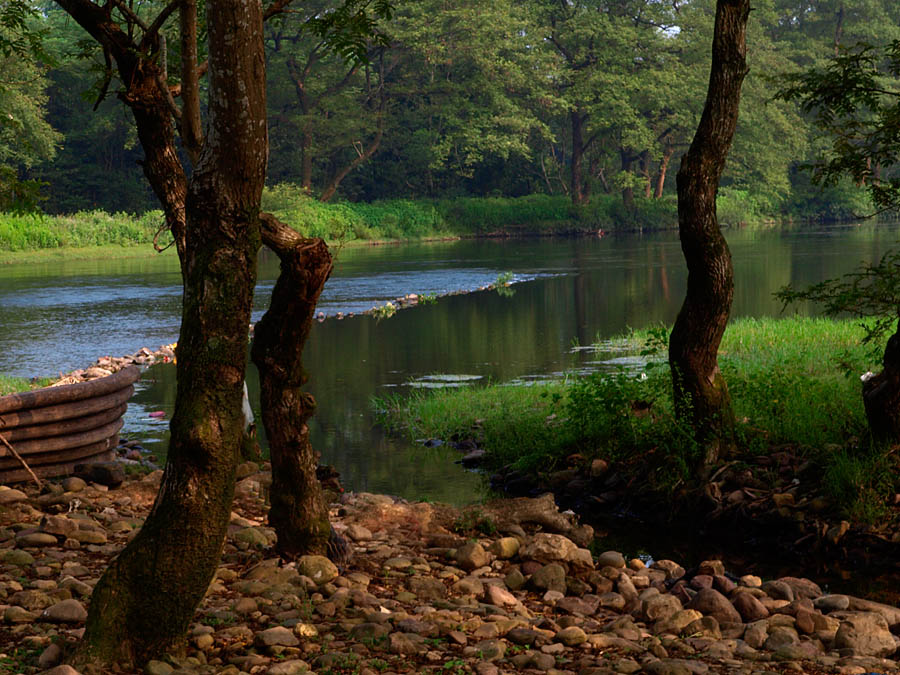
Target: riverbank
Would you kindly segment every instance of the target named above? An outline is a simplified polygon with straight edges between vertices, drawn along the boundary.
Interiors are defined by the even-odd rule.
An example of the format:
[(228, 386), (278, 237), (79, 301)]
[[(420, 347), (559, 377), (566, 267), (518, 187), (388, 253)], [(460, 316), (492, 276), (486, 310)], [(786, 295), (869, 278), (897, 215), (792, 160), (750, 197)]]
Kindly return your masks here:
[[(466, 198), (434, 200), (387, 200), (370, 203), (339, 202), (323, 204), (292, 185), (279, 185), (265, 189), (262, 206), (308, 237), (321, 237), (335, 246), (477, 237), (557, 236), (668, 229), (677, 228), (677, 205), (674, 196), (657, 199), (638, 198), (631, 209), (624, 208), (618, 195), (596, 194), (589, 204), (575, 206), (565, 195), (532, 195), (515, 198)], [(128, 257), (153, 254), (152, 242), (164, 219), (160, 210), (138, 215), (93, 211), (61, 216), (34, 214), (0, 214), (0, 264), (15, 262), (39, 262), (63, 258)], [(759, 204), (744, 192), (725, 189), (719, 195), (719, 217), (723, 226), (773, 224), (781, 219), (761, 212)], [(832, 220), (837, 216), (830, 212), (823, 215)]]
[[(266, 673), (270, 675), (412, 673), (499, 675), (512, 672), (599, 675), (618, 673), (686, 674), (815, 672), (848, 675), (896, 672), (900, 609), (851, 596), (827, 593), (811, 580), (795, 577), (763, 579), (710, 559), (690, 571), (674, 560), (630, 559), (596, 541), (588, 551), (592, 532), (559, 512), (550, 500), (503, 500), (465, 511), (366, 493), (342, 494), (330, 510), (334, 528), (352, 542), (353, 556), (341, 570), (321, 556), (283, 564), (273, 554), (274, 531), (265, 525), (267, 488), (272, 478), (266, 467), (248, 463), (240, 467), (232, 516), (219, 569), (191, 624), (183, 651), (151, 663), (143, 672), (153, 675)], [(39, 494), (31, 487), (0, 488), (0, 668), (9, 673), (71, 675), (78, 671), (59, 665), (82, 632), (93, 586), (105, 567), (145, 521), (163, 474), (158, 472), (95, 484), (73, 476)]]
[(799, 554), (838, 547), (870, 551), (864, 556), (876, 558), (900, 542), (897, 460), (889, 450), (868, 450), (858, 375), (877, 368), (878, 356), (859, 343), (864, 331), (853, 321), (793, 318), (736, 321), (729, 327), (721, 348), (720, 364), (729, 388), (738, 422), (738, 451), (704, 477), (692, 473), (700, 451), (674, 417), (667, 365), (654, 363), (665, 358), (665, 330), (641, 332), (594, 347), (602, 373), (565, 382), (436, 391), (378, 400), (384, 423), (415, 438), (432, 438), (456, 443), (464, 464), (479, 465), (492, 475), (491, 485), (516, 496), (551, 489), (562, 503), (596, 519), (628, 514), (658, 526), (697, 529), (702, 522), (704, 536), (745, 539), (751, 535)]

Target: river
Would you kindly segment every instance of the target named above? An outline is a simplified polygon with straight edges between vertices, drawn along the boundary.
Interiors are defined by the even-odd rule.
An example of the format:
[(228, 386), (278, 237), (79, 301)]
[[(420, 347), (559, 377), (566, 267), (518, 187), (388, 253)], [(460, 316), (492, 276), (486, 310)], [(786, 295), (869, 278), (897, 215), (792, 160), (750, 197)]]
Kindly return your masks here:
[[(461, 504), (476, 502), (486, 494), (483, 478), (456, 465), (457, 453), (449, 448), (428, 448), (384, 435), (373, 421), (371, 397), (433, 385), (438, 374), (466, 375), (497, 383), (602, 367), (603, 356), (572, 348), (656, 322), (673, 322), (683, 297), (686, 272), (675, 232), (583, 238), (460, 241), (342, 249), (338, 251), (335, 273), (326, 286), (319, 308), (330, 317), (314, 327), (304, 358), (311, 376), (310, 387), (321, 405), (310, 432), (324, 462), (337, 466), (346, 488)], [(123, 355), (145, 345), (151, 348), (177, 340), (180, 313), (180, 276), (174, 255), (151, 258), (0, 266), (0, 373), (24, 376), (53, 374), (88, 365), (101, 355)], [(737, 273), (733, 316), (778, 315), (782, 309), (771, 293), (786, 283), (803, 285), (848, 272), (859, 262), (875, 260), (897, 241), (898, 225), (867, 225), (727, 231)], [(173, 411), (174, 367), (161, 365), (146, 370), (126, 418), (125, 436), (139, 438), (158, 452), (165, 447), (167, 421), (147, 417), (150, 411)], [(337, 321), (335, 314), (361, 311), (409, 292), (436, 295), (476, 289), (494, 281), (501, 272), (514, 273), (511, 298), (489, 290), (456, 295), (381, 320), (359, 315)], [(263, 313), (278, 270), (277, 258), (263, 254), (253, 320)], [(790, 310), (807, 314), (815, 309), (799, 305)], [(252, 371), (247, 377), (253, 391), (257, 375)]]

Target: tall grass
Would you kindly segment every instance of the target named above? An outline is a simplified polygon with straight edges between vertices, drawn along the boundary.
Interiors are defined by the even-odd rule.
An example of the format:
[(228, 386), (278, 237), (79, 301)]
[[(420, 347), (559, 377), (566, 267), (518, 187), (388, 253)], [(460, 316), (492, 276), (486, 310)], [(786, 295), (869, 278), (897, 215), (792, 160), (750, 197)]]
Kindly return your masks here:
[(148, 212), (139, 216), (121, 213), (111, 214), (100, 211), (92, 211), (63, 216), (50, 216), (39, 214), (0, 214), (0, 251), (23, 251), (66, 247), (71, 248), (110, 245), (129, 245), (150, 243), (163, 218), (162, 213), (158, 211)]
[(37, 388), (48, 386), (51, 381), (49, 378), (40, 378), (33, 380), (10, 376), (0, 375), (0, 396), (22, 391), (26, 391)]

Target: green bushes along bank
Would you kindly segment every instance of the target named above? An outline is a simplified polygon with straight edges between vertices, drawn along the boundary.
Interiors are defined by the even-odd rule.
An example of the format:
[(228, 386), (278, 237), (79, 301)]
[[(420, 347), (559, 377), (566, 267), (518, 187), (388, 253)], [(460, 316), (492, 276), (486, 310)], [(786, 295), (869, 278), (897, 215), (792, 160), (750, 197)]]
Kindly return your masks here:
[[(600, 458), (628, 473), (632, 469), (646, 490), (668, 491), (697, 479), (691, 473), (700, 452), (687, 428), (682, 427), (673, 414), (670, 374), (665, 359), (665, 329), (640, 331), (596, 348), (621, 354), (624, 347), (648, 360), (638, 371), (613, 370), (558, 382), (530, 386), (502, 385), (411, 394), (377, 401), (385, 425), (410, 432), (412, 438), (474, 438), (486, 452), (487, 464), (491, 470), (510, 465), (521, 471), (542, 474), (563, 467), (575, 453), (589, 460)], [(850, 518), (868, 520), (877, 517), (879, 505), (896, 492), (889, 456), (865, 448), (866, 424), (860, 393), (859, 375), (878, 366), (879, 356), (859, 343), (864, 333), (858, 322), (803, 318), (734, 320), (727, 330), (721, 347), (720, 364), (730, 390), (738, 423), (739, 463), (771, 453), (773, 448), (787, 448), (815, 466), (823, 490)]]

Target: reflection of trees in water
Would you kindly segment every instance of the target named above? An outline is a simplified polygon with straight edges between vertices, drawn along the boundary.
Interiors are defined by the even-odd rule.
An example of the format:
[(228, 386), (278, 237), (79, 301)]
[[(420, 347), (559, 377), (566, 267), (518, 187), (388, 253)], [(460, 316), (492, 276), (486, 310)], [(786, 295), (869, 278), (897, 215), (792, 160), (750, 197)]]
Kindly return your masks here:
[[(462, 503), (478, 498), (481, 478), (453, 463), (459, 456), (453, 449), (412, 447), (402, 439), (387, 438), (374, 424), (370, 398), (409, 389), (384, 387), (433, 373), (478, 374), (492, 381), (508, 381), (519, 376), (564, 371), (588, 356), (569, 353), (574, 337), (581, 345), (660, 321), (672, 323), (686, 280), (675, 233), (652, 235), (523, 242), (468, 242), (417, 249), (437, 265), (479, 265), (517, 272), (548, 270), (561, 274), (516, 285), (516, 293), (507, 299), (489, 291), (443, 298), (435, 304), (402, 311), (383, 321), (361, 316), (315, 325), (304, 354), (312, 390), (320, 405), (311, 426), (312, 440), (324, 462), (336, 465), (349, 488)], [(851, 270), (863, 258), (877, 258), (893, 242), (898, 228), (886, 230), (868, 226), (843, 230), (837, 236), (807, 237), (791, 231), (728, 231), (736, 269), (735, 315), (778, 315), (781, 307), (770, 293), (788, 282), (802, 285)], [(170, 407), (174, 402), (174, 368), (158, 365), (145, 374), (145, 390), (135, 398), (150, 409)], [(375, 269), (392, 269), (403, 262), (403, 248), (375, 251)], [(353, 250), (344, 263), (353, 274), (366, 272), (365, 254)], [(258, 391), (256, 370), (248, 369), (248, 382), (254, 402)]]

